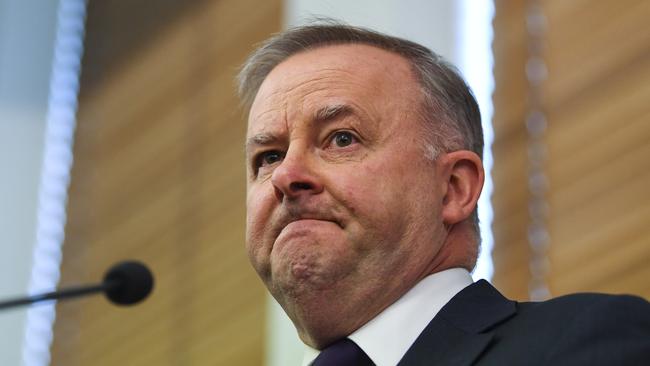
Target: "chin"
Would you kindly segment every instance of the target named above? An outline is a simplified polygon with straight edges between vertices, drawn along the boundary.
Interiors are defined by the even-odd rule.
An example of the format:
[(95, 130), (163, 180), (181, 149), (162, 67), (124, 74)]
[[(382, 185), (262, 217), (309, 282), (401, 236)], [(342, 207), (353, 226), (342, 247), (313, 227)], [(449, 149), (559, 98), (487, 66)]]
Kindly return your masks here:
[(284, 295), (276, 298), (292, 321), (302, 341), (313, 348), (317, 349), (321, 349), (333, 342), (351, 333), (359, 327), (349, 321), (354, 318), (355, 312), (351, 313), (342, 308), (336, 296), (329, 294), (319, 294), (311, 293), (307, 296), (289, 296)]
[(355, 298), (354, 286), (350, 286), (352, 278), (346, 278), (336, 271), (319, 271), (309, 266), (297, 265), (281, 273), (273, 273), (274, 284), (270, 284), (269, 289), (291, 319), (304, 343), (316, 349), (321, 349), (332, 342), (353, 332), (362, 324), (363, 317), (358, 307), (358, 301), (350, 300)]
[(317, 298), (319, 293), (325, 291), (331, 291), (338, 277), (330, 274), (328, 270), (324, 270), (319, 265), (316, 259), (305, 256), (291, 261), (291, 262), (279, 267), (272, 272), (274, 286), (280, 293), (287, 294), (292, 297), (301, 298), (308, 298), (312, 297)]

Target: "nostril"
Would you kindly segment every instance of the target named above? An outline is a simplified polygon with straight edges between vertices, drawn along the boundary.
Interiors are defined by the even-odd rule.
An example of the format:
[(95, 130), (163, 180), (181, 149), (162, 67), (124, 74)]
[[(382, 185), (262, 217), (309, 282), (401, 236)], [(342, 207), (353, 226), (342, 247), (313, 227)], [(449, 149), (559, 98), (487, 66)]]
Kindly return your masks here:
[(313, 188), (311, 184), (303, 182), (294, 182), (290, 184), (290, 186), (291, 190), (295, 191), (304, 190), (308, 190)]
[(275, 195), (278, 200), (278, 201), (282, 202), (283, 198), (284, 198), (284, 194), (281, 190), (276, 187), (274, 187), (274, 191)]

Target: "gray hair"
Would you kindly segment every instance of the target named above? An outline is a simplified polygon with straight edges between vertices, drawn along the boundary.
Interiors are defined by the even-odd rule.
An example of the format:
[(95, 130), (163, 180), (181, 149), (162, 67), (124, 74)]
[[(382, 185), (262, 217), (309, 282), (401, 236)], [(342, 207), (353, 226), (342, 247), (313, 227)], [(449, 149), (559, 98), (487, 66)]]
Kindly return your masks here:
[[(296, 27), (275, 35), (266, 41), (252, 53), (244, 64), (238, 76), (238, 92), (244, 108), (249, 110), (263, 81), (276, 66), (293, 55), (308, 50), (330, 45), (349, 44), (361, 44), (373, 46), (400, 55), (408, 61), (417, 80), (422, 94), (422, 107), (419, 111), (424, 129), (424, 146), (427, 157), (434, 159), (441, 153), (464, 149), (472, 151), (482, 158), (483, 150), (483, 135), (479, 108), (471, 90), (460, 75), (456, 68), (441, 57), (427, 48), (414, 42), (380, 33), (369, 29), (346, 25), (324, 19), (324, 23)], [(477, 242), (479, 240), (478, 217), (476, 209), (472, 215)]]

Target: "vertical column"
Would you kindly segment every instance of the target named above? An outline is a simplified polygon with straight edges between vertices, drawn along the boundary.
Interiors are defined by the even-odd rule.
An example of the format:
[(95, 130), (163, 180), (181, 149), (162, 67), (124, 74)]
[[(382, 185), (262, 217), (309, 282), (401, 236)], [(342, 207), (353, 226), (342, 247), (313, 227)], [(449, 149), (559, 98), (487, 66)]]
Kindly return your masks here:
[[(53, 54), (53, 49), (58, 1), (14, 0), (0, 0), (0, 168), (2, 175), (0, 182), (0, 298), (21, 295), (27, 293), (32, 261), (32, 255), (36, 234), (37, 199), (43, 155), (43, 148), (48, 100), (48, 90)], [(26, 309), (15, 309), (0, 313), (0, 365), (20, 365), (26, 314)]]

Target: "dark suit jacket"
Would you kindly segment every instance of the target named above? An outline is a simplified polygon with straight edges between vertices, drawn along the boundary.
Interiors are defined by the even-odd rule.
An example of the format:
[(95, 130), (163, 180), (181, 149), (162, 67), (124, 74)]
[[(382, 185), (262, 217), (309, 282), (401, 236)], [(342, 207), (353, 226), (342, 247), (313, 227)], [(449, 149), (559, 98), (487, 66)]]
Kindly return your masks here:
[(432, 365), (476, 365), (485, 366), (524, 365), (528, 366), (545, 365), (559, 366), (572, 365), (650, 365), (650, 303), (638, 297), (595, 294), (575, 294), (535, 303), (520, 303), (506, 299), (486, 281), (480, 281), (467, 287), (446, 304), (425, 329), (400, 362), (399, 366)]

